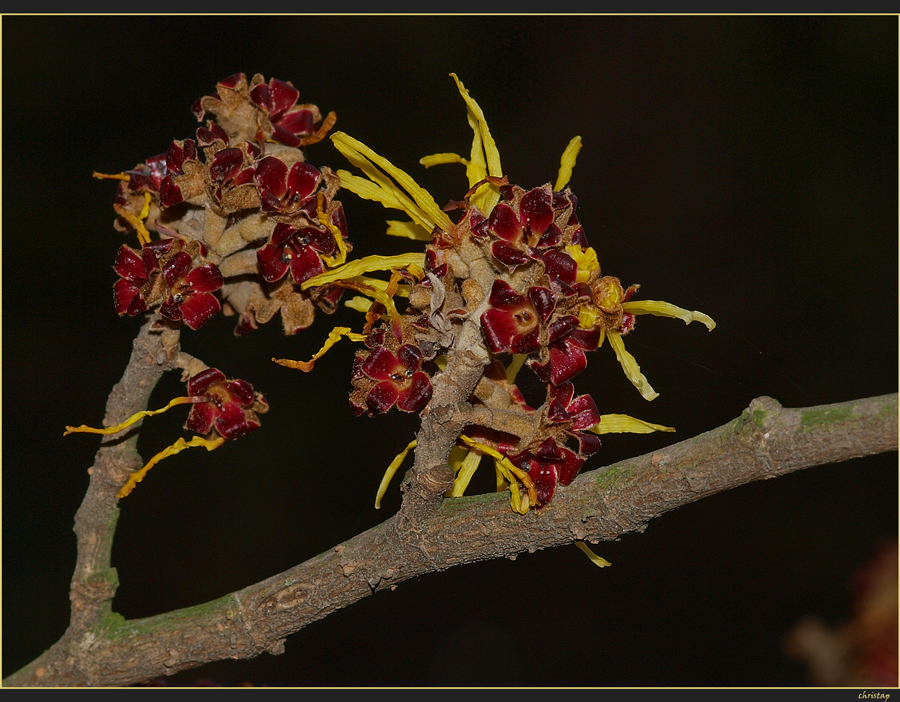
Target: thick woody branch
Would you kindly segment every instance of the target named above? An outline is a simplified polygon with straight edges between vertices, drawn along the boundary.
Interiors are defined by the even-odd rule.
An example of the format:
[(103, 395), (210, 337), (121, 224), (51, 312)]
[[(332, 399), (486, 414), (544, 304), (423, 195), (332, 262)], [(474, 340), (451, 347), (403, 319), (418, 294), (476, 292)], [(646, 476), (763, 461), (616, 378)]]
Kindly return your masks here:
[(569, 487), (559, 488), (553, 501), (542, 510), (521, 515), (511, 512), (507, 495), (499, 493), (465, 498), (445, 499), (433, 513), (410, 529), (402, 512), (378, 526), (286, 572), (206, 604), (140, 620), (126, 621), (112, 615), (76, 640), (68, 634), (42, 656), (4, 681), (4, 686), (127, 685), (224, 659), (251, 658), (263, 652), (281, 653), (285, 638), (307, 625), (380, 590), (394, 587), (408, 579), (458, 565), (587, 540), (593, 542), (613, 539), (641, 528), (653, 517), (730, 488), (815, 466), (898, 449), (898, 397), (893, 394), (843, 403), (787, 410), (770, 398), (755, 399), (741, 416), (712, 431), (645, 455), (582, 474)]

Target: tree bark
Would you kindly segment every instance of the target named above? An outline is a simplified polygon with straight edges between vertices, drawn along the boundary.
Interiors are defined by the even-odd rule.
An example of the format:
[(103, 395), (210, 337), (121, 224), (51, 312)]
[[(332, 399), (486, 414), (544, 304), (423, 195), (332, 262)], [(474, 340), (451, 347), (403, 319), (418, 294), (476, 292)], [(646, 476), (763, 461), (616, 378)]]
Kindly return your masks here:
[[(716, 429), (668, 447), (580, 475), (570, 486), (559, 488), (551, 504), (521, 516), (511, 511), (506, 492), (442, 500), (418, 522), (405, 517), (402, 510), (381, 524), (285, 572), (208, 603), (130, 622), (94, 602), (91, 617), (75, 617), (81, 568), (73, 581), (73, 622), (60, 641), (27, 666), (3, 680), (4, 686), (125, 686), (221, 660), (251, 658), (265, 652), (282, 653), (285, 639), (305, 626), (378, 591), (393, 588), (409, 578), (471, 562), (509, 556), (582, 540), (595, 543), (643, 529), (650, 519), (707, 496), (757, 480), (777, 477), (800, 469), (898, 450), (898, 398), (897, 393), (835, 404), (796, 409), (782, 408), (773, 398), (755, 399), (739, 417)], [(105, 554), (90, 571), (107, 572)]]

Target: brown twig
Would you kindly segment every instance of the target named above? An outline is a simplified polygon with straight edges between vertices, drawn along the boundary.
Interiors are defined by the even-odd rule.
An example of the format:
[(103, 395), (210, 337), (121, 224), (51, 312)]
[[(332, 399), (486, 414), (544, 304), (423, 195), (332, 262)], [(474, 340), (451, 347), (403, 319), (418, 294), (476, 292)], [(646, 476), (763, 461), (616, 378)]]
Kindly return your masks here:
[(371, 594), (419, 575), (477, 561), (508, 556), (584, 540), (593, 542), (609, 540), (642, 528), (650, 519), (704, 497), (760, 479), (767, 479), (810, 467), (898, 449), (898, 396), (893, 394), (842, 403), (788, 410), (770, 398), (757, 398), (741, 416), (716, 429), (652, 453), (582, 474), (544, 509), (522, 515), (512, 513), (505, 493), (444, 500), (412, 530), (401, 512), (385, 522), (292, 569), (204, 605), (131, 621), (109, 614), (90, 629), (67, 634), (39, 658), (4, 680), (4, 686), (122, 686), (170, 674), (217, 660), (254, 657), (264, 652), (281, 653), (285, 638), (308, 625)]

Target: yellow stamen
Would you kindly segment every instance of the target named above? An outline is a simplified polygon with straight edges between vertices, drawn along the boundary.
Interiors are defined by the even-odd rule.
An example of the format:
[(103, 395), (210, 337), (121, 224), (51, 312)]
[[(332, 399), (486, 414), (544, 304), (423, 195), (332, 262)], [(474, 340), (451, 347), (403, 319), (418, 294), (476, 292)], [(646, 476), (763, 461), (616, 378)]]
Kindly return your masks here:
[(74, 433), (90, 433), (106, 435), (117, 433), (132, 425), (144, 417), (151, 416), (163, 413), (174, 406), (184, 404), (194, 403), (196, 400), (191, 397), (177, 397), (170, 401), (165, 407), (155, 410), (149, 410), (141, 411), (133, 415), (124, 421), (112, 427), (98, 428), (94, 428), (83, 425), (77, 427), (67, 426), (64, 436)]
[(641, 300), (637, 301), (630, 301), (622, 303), (622, 310), (634, 314), (647, 314), (680, 319), (687, 324), (697, 320), (702, 323), (711, 331), (715, 328), (716, 324), (713, 319), (701, 312), (687, 310), (666, 302), (649, 300)]
[(140, 470), (132, 473), (125, 485), (120, 489), (117, 495), (119, 499), (126, 497), (133, 490), (137, 483), (141, 482), (146, 474), (152, 467), (165, 458), (178, 453), (185, 449), (192, 447), (203, 447), (211, 452), (225, 441), (224, 437), (218, 436), (212, 439), (207, 439), (196, 435), (192, 440), (186, 442), (184, 438), (179, 438), (175, 443), (158, 453)]
[(386, 256), (374, 255), (348, 262), (339, 267), (308, 279), (301, 284), (301, 289), (305, 290), (311, 287), (320, 286), (343, 279), (351, 279), (368, 272), (380, 270), (390, 270), (415, 265), (421, 268), (425, 266), (425, 254), (412, 252), (393, 256)]
[(418, 441), (414, 440), (407, 445), (405, 449), (396, 456), (388, 467), (377, 490), (375, 502), (375, 509), (380, 509), (381, 505), (381, 500), (384, 495), (389, 484), (393, 477), (408, 454), (410, 450), (416, 447)]
[(272, 361), (286, 367), (300, 370), (304, 372), (309, 372), (313, 369), (315, 361), (322, 357), (332, 346), (344, 336), (348, 337), (351, 341), (358, 342), (364, 341), (365, 335), (352, 332), (349, 327), (335, 327), (329, 334), (321, 349), (313, 355), (309, 361), (301, 361), (286, 359), (279, 359), (273, 358)]
[[(507, 458), (491, 447), (480, 443), (464, 435), (460, 435), (459, 439), (472, 448), (495, 459), (495, 468), (503, 474), (504, 478), (509, 482), (511, 493), (511, 502), (514, 510), (521, 514), (527, 512), (529, 505), (538, 506), (537, 494), (533, 482), (528, 474), (517, 467)], [(527, 492), (527, 500), (521, 500), (516, 479), (522, 483)]]
[(579, 549), (583, 551), (594, 564), (601, 568), (610, 566), (611, 563), (593, 553), (593, 552), (584, 541), (576, 541), (575, 544)]
[(557, 181), (554, 188), (557, 192), (563, 190), (570, 180), (577, 156), (582, 146), (582, 141), (580, 136), (575, 136), (569, 143), (563, 153)]
[(331, 222), (324, 210), (324, 193), (320, 191), (317, 195), (317, 215), (320, 222), (330, 230), (336, 242), (339, 251), (338, 256), (334, 258), (323, 255), (322, 259), (329, 267), (334, 268), (344, 264), (347, 256), (347, 247), (339, 228)]
[[(467, 118), (474, 134), (470, 158), (467, 167), (467, 176), (470, 188), (489, 176), (501, 177), (503, 174), (498, 150), (490, 131), (482, 110), (475, 100), (470, 97), (468, 91), (455, 73), (450, 73), (460, 93), (467, 105)], [(499, 190), (492, 187), (482, 187), (469, 201), (488, 216), (499, 200)]]
[(621, 334), (609, 330), (608, 337), (611, 345), (625, 373), (628, 378), (646, 400), (653, 400), (659, 395), (650, 385), (645, 376), (641, 373), (639, 365), (631, 354), (625, 349)]
[(432, 237), (431, 231), (424, 228), (412, 221), (408, 222), (395, 220), (387, 220), (388, 227), (385, 233), (391, 236), (401, 237), (421, 241), (431, 241)]
[(588, 430), (596, 434), (619, 433), (651, 433), (657, 431), (670, 432), (674, 432), (676, 428), (651, 423), (623, 414), (607, 414), (601, 416), (600, 422)]
[[(331, 138), (337, 149), (354, 165), (361, 169), (383, 193), (368, 199), (375, 199), (392, 207), (403, 210), (418, 224), (431, 231), (436, 225), (445, 231), (450, 231), (453, 227), (452, 221), (440, 208), (429, 193), (418, 185), (412, 177), (359, 141), (342, 132), (337, 132)], [(363, 197), (369, 197), (355, 189), (360, 185), (357, 178), (345, 179), (344, 172), (338, 171), (342, 186)], [(380, 168), (396, 181), (396, 184), (377, 169)], [(367, 187), (366, 192), (373, 194)]]
[(130, 175), (126, 174), (125, 172), (121, 172), (117, 174), (106, 174), (92, 171), (92, 176), (96, 179), (115, 179), (125, 181), (127, 182), (130, 181)]
[(460, 466), (453, 487), (447, 494), (448, 497), (459, 497), (463, 496), (466, 488), (481, 462), (482, 454), (477, 451), (472, 450), (467, 453)]

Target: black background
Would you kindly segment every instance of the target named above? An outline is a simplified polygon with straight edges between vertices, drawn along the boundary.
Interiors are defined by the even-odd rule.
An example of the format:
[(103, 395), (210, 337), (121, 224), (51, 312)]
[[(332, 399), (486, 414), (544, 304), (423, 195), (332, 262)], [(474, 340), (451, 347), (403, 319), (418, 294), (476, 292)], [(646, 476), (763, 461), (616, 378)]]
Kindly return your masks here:
[[(124, 237), (112, 228), (115, 184), (90, 175), (128, 169), (196, 130), (190, 103), (238, 70), (291, 81), (345, 130), (414, 175), (441, 202), (461, 197), (466, 185), (462, 166), (420, 167), (418, 157), (443, 150), (467, 154), (472, 138), (450, 71), (458, 74), (485, 112), (510, 180), (529, 188), (555, 179), (562, 150), (576, 133), (585, 141), (570, 185), (579, 197), (581, 218), (604, 272), (641, 285), (641, 296), (704, 311), (719, 323), (714, 332), (666, 319), (643, 317), (626, 343), (661, 396), (649, 404), (626, 382), (608, 346), (593, 354), (576, 387), (594, 396), (602, 413), (621, 412), (678, 428), (677, 434), (608, 436), (588, 470), (666, 445), (729, 422), (760, 394), (794, 407), (856, 399), (897, 390), (897, 18), (892, 16), (267, 16), (5, 17), (3, 25), (3, 675), (14, 672), (60, 638), (68, 621), (68, 585), (75, 559), (72, 519), (84, 493), (98, 437), (61, 435), (65, 424), (100, 424), (107, 394), (124, 369), (139, 319), (117, 319), (111, 304), (112, 260)], [(288, 640), (285, 655), (216, 664), (175, 676), (171, 684), (193, 685), (204, 677), (226, 686), (806, 686), (806, 669), (783, 653), (783, 637), (802, 616), (817, 615), (836, 627), (852, 615), (853, 574), (897, 533), (897, 457), (889, 454), (809, 470), (708, 498), (652, 521), (647, 530), (594, 548), (614, 565), (599, 571), (574, 546), (461, 567), (404, 583), (312, 624)], [(353, 345), (342, 341), (307, 375), (271, 364), (270, 357), (309, 358), (333, 324), (359, 325), (359, 315), (344, 309), (295, 337), (284, 338), (277, 319), (244, 339), (232, 337), (234, 318), (219, 316), (198, 332), (181, 335), (184, 349), (263, 390), (272, 405), (260, 431), (212, 453), (191, 450), (162, 462), (122, 505), (112, 560), (122, 581), (113, 608), (129, 619), (205, 602), (302, 562), (390, 516), (400, 504), (396, 481), (377, 512), (372, 503), (383, 469), (415, 433), (415, 416), (352, 417), (346, 398)], [(383, 236), (384, 219), (404, 216), (343, 193), (356, 254), (401, 253), (416, 244)], [(146, 458), (181, 435), (181, 408), (145, 422), (139, 446)], [(346, 161), (327, 141), (309, 149), (312, 163), (346, 169)], [(184, 391), (174, 373), (157, 387), (153, 407)]]

